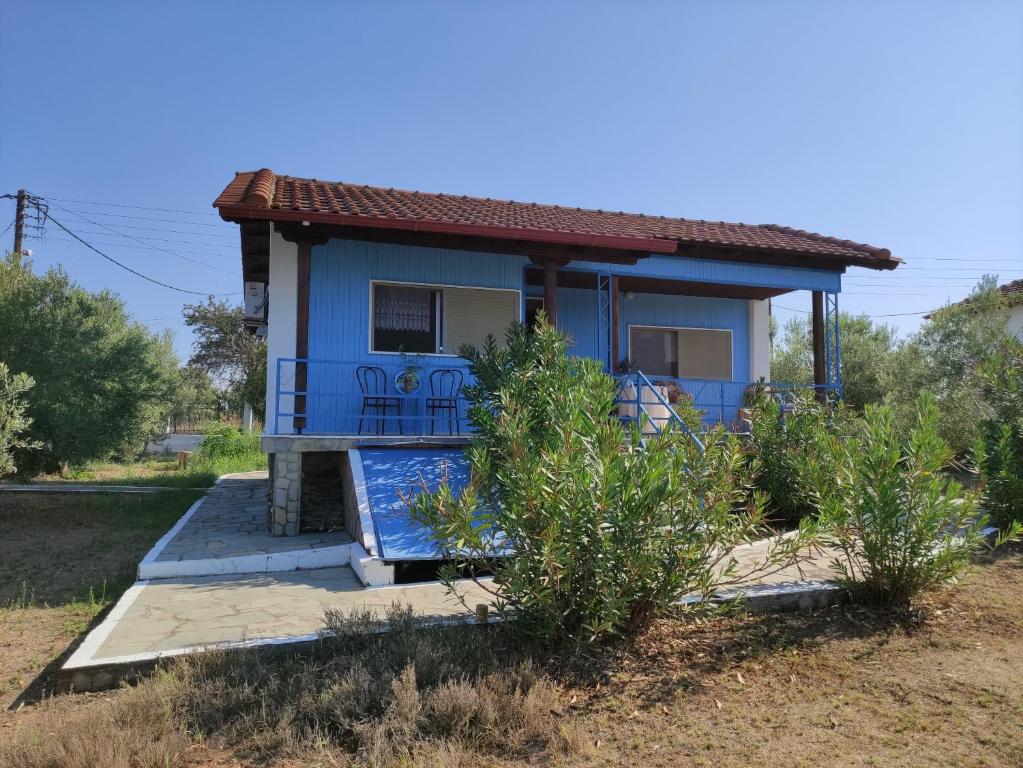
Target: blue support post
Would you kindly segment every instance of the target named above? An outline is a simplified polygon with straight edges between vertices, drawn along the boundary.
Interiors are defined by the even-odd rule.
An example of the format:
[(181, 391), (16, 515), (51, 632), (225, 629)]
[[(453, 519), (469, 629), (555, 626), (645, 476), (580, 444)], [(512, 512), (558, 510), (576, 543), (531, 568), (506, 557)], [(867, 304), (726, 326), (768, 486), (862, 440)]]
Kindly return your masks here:
[(841, 358), (839, 326), (838, 292), (825, 292), (825, 361), (826, 383), (841, 399), (842, 393), (841, 368)]
[(597, 274), (596, 293), (596, 315), (597, 347), (598, 358), (604, 363), (607, 371), (611, 372), (615, 371), (615, 362), (612, 358), (614, 346), (612, 336), (613, 331), (612, 314), (612, 278), (610, 273), (603, 272)]

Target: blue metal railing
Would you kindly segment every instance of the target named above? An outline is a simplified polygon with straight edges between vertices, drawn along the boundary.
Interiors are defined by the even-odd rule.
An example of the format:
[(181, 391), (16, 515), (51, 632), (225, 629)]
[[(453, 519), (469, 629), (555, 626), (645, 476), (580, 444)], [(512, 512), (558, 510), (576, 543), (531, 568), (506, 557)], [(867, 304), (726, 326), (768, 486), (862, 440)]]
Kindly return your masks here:
[[(472, 381), (465, 359), (426, 357), (409, 362), (396, 357), (393, 361), (343, 361), (300, 358), (279, 358), (275, 361), (274, 398), (271, 423), (274, 434), (317, 434), (383, 436), (452, 436), (472, 434), (473, 428), (467, 417), (467, 403), (463, 393), (431, 387), (430, 375), (440, 369), (460, 372), (463, 387)], [(735, 431), (744, 431), (739, 414), (752, 383), (650, 376), (639, 371), (620, 375), (619, 416), (624, 419), (645, 419), (647, 432), (658, 432), (669, 422), (700, 440), (678, 415), (671, 401), (683, 396), (700, 415), (705, 427), (720, 423)], [(356, 375), (361, 366), (373, 366), (383, 371), (383, 385), (364, 392)], [(809, 385), (768, 383), (772, 396), (787, 405), (796, 392), (815, 389)], [(403, 374), (414, 369), (419, 385), (410, 388)], [(826, 385), (820, 388), (832, 399), (839, 394), (838, 386)]]
[(662, 386), (656, 385), (642, 372), (638, 371), (619, 377), (620, 387), (618, 400), (620, 417), (640, 421), (641, 429), (657, 434), (661, 433), (669, 424), (680, 429), (692, 439), (701, 452), (705, 448), (700, 439), (680, 417), (662, 390)]
[[(467, 434), (472, 430), (466, 415), (466, 401), (459, 388), (452, 386), (451, 380), (431, 379), (431, 375), (439, 371), (454, 371), (461, 376), (461, 386), (471, 383), (466, 361), (458, 358), (424, 358), (411, 363), (396, 359), (392, 361), (344, 361), (301, 358), (278, 358), (276, 362), (273, 434), (326, 434), (380, 436), (454, 436)], [(383, 373), (374, 373), (371, 386), (365, 387), (359, 382), (359, 368), (370, 366)]]

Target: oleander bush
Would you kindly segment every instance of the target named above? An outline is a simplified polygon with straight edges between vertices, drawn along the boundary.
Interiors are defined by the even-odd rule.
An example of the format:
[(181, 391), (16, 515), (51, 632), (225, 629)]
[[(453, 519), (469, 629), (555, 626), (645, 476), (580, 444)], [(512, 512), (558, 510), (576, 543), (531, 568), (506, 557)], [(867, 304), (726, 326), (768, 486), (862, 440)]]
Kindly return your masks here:
[(990, 405), (990, 415), (981, 423), (981, 436), (976, 451), (976, 462), (980, 472), (984, 493), (983, 504), (993, 523), (1001, 530), (1006, 531), (1015, 523), (1023, 523), (1023, 344), (1012, 339), (980, 367), (979, 374), (985, 399)]
[[(657, 436), (642, 435), (639, 425), (625, 426), (615, 417), (617, 385), (597, 361), (567, 355), (567, 339), (542, 318), (535, 332), (514, 324), (500, 347), (490, 338), (481, 350), (465, 349), (476, 383), (468, 388), (469, 414), (477, 430), (467, 454), (471, 468), (469, 484), (457, 494), (446, 483), (408, 498), (412, 514), (425, 525), (450, 561), (442, 576), (448, 582), (463, 574), (493, 573), (495, 582), (480, 582), (493, 593), (495, 608), (531, 636), (552, 642), (584, 643), (631, 633), (690, 593), (706, 596), (738, 574), (732, 548), (762, 534), (764, 519), (761, 495), (749, 492), (754, 472), (735, 437), (718, 430), (707, 434), (705, 451), (681, 428), (670, 427)], [(789, 558), (806, 539), (801, 535), (781, 542), (768, 559)]]
[[(939, 434), (940, 417), (935, 403), (925, 396), (920, 399), (916, 424), (904, 443), (887, 406), (867, 406), (860, 435), (845, 435), (819, 428), (817, 451), (804, 455), (802, 467), (822, 529), (824, 543), (837, 551), (834, 567), (838, 578), (861, 598), (884, 605), (908, 605), (920, 592), (959, 575), (986, 541), (982, 532), (988, 521), (978, 504), (979, 493), (965, 489), (946, 473), (955, 452)], [(1006, 534), (1019, 535), (1018, 525)]]
[(806, 456), (817, 453), (821, 434), (841, 428), (840, 423), (852, 420), (843, 417), (844, 412), (817, 401), (811, 392), (793, 394), (789, 408), (784, 409), (781, 403), (771, 395), (762, 393), (755, 397), (749, 408), (751, 429), (750, 448), (759, 463), (755, 479), (756, 487), (764, 493), (767, 516), (781, 526), (792, 526), (815, 513), (807, 478), (801, 468)]

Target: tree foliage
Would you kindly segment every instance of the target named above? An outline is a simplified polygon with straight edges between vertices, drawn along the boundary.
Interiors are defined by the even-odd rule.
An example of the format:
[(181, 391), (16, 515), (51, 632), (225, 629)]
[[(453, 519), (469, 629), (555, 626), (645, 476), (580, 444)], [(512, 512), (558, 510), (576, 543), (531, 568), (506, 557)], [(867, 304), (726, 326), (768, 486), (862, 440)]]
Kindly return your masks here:
[(984, 362), (978, 371), (985, 400), (991, 407), (991, 414), (981, 423), (981, 434), (976, 451), (976, 463), (980, 470), (984, 493), (984, 505), (993, 522), (1002, 530), (1006, 530), (1014, 523), (1023, 523), (1023, 344), (1013, 339), (1007, 339), (1003, 349)]
[(34, 384), (32, 378), (25, 373), (12, 374), (5, 363), (0, 362), (0, 476), (16, 472), (14, 449), (30, 449), (39, 447), (35, 441), (28, 439), (24, 436), (33, 421), (26, 413), (27, 407), (25, 396)]
[(1004, 348), (1009, 339), (1005, 304), (993, 277), (989, 276), (979, 282), (967, 301), (936, 311), (920, 330), (899, 347), (884, 377), (884, 403), (890, 407), (895, 425), (901, 434), (907, 435), (917, 419), (917, 399), (922, 392), (932, 396), (938, 412), (938, 428), (942, 438), (950, 444), (959, 456), (965, 455), (976, 445), (981, 425), (991, 414), (991, 406), (985, 398), (979, 372), (984, 362)]
[(240, 411), (243, 404), (248, 402), (261, 420), (265, 419), (266, 360), (266, 343), (246, 330), (244, 324), (244, 307), (210, 297), (204, 303), (185, 306), (183, 312), (186, 325), (192, 329), (196, 338), (188, 365), (205, 371), (216, 381), (225, 386), (233, 410)]
[(758, 460), (755, 484), (765, 495), (767, 515), (771, 521), (788, 526), (797, 525), (803, 518), (816, 514), (812, 499), (813, 489), (807, 486), (811, 480), (802, 469), (803, 463), (808, 456), (819, 456), (822, 435), (833, 431), (847, 432), (855, 429), (854, 415), (845, 408), (821, 404), (810, 391), (796, 394), (785, 407), (776, 397), (761, 393), (750, 407), (751, 430), (749, 447)]
[[(736, 439), (719, 431), (710, 434), (703, 453), (683, 430), (669, 429), (645, 440), (638, 427), (627, 428), (614, 416), (617, 385), (596, 360), (568, 356), (566, 339), (543, 318), (534, 332), (512, 325), (501, 348), (490, 338), (482, 350), (465, 349), (476, 384), (468, 388), (469, 414), (477, 430), (467, 454), (471, 468), (469, 485), (456, 495), (446, 483), (431, 493), (426, 489), (409, 500), (413, 515), (426, 525), (451, 562), (443, 575), (449, 582), (460, 574), (494, 573), (494, 600), (498, 610), (515, 618), (518, 626), (545, 640), (587, 642), (628, 632), (667, 609), (683, 594), (707, 595), (737, 575), (732, 549), (756, 536), (764, 519), (759, 496), (750, 494), (751, 470)], [(772, 557), (788, 556), (802, 543), (796, 538), (784, 540)]]
[[(851, 407), (860, 408), (869, 403), (881, 403), (885, 392), (885, 378), (897, 349), (896, 331), (886, 324), (874, 324), (866, 315), (854, 315), (843, 312), (839, 316), (839, 335), (841, 347), (841, 370), (845, 402)], [(772, 349), (771, 373), (773, 381), (796, 384), (813, 384), (813, 364), (811, 320), (807, 318), (791, 318), (784, 326), (781, 339)]]
[(16, 451), (19, 469), (53, 468), (140, 450), (146, 439), (161, 428), (174, 387), (178, 364), (172, 348), (170, 334), (153, 335), (142, 325), (130, 321), (122, 301), (110, 292), (91, 293), (72, 282), (60, 267), (39, 275), (33, 273), (29, 261), (17, 262), (9, 257), (0, 261), (0, 357), (13, 370), (26, 372), (35, 380), (26, 414), (33, 420), (27, 436), (43, 444), (39, 451)]

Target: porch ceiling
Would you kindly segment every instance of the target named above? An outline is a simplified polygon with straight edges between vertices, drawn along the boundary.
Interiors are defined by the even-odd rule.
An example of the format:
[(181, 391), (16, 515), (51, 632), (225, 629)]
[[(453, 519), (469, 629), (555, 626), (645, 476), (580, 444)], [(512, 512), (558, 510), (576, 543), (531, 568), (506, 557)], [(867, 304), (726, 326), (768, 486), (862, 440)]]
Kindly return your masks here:
[[(791, 292), (794, 289), (771, 287), (732, 285), (685, 280), (677, 280), (625, 275), (619, 275), (618, 291), (670, 295), (685, 295), (703, 297), (752, 299), (767, 299)], [(594, 289), (596, 276), (594, 272), (560, 270), (557, 275), (557, 287), (571, 288)], [(528, 268), (526, 272), (526, 285), (539, 286), (544, 285), (544, 270), (537, 268)]]

